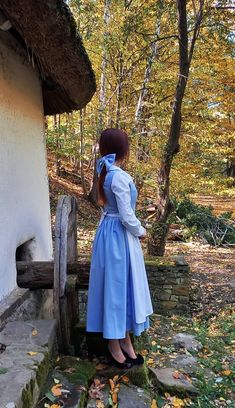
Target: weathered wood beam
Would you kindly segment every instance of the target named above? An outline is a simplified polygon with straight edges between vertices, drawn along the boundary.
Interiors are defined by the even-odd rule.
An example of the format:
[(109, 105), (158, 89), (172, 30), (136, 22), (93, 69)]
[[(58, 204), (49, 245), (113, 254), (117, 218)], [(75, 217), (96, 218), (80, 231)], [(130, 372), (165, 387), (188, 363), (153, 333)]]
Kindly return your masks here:
[[(16, 263), (17, 269), (17, 283), (20, 288), (39, 289), (52, 289), (54, 281), (54, 261), (33, 261), (29, 262), (19, 261)], [(67, 265), (67, 271), (68, 275), (78, 275), (78, 288), (87, 288), (89, 280), (90, 260), (89, 258), (81, 258), (77, 261), (73, 262), (69, 262)]]

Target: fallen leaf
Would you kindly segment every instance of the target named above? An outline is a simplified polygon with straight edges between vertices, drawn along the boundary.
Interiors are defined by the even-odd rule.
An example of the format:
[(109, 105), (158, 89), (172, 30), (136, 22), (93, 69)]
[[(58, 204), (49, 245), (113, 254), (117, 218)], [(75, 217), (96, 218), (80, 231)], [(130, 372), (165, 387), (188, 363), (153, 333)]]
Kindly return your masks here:
[(111, 379), (109, 379), (109, 383), (111, 391), (115, 390), (114, 389), (114, 385), (115, 387), (113, 380)]
[(153, 358), (149, 358), (147, 361), (147, 365), (151, 365), (155, 363), (154, 362)]
[(157, 401), (154, 399), (153, 399), (151, 404), (151, 408), (158, 408)]
[(96, 400), (96, 408), (105, 408), (105, 406), (103, 402), (104, 401), (98, 400)]
[(66, 373), (71, 373), (69, 374), (74, 373), (75, 370), (76, 372), (76, 368), (72, 367), (68, 367), (70, 368), (67, 368), (63, 371)]
[(171, 397), (171, 395), (169, 393), (165, 392), (164, 395), (166, 398), (166, 399), (170, 399)]
[(60, 408), (61, 406), (57, 404), (53, 404), (49, 407), (52, 408)]
[(70, 367), (66, 369), (63, 371), (67, 373), (72, 373), (76, 371), (77, 370), (73, 367)]
[(129, 379), (126, 375), (124, 375), (121, 377), (121, 381), (125, 383), (129, 383), (130, 380)]
[(38, 352), (30, 351), (26, 353), (30, 356), (35, 356), (39, 353)]
[(232, 372), (231, 370), (223, 370), (222, 372), (221, 370), (221, 375), (225, 376), (229, 376)]
[(38, 335), (38, 331), (35, 329), (33, 329), (31, 334), (33, 335), (31, 336), (37, 336)]
[(185, 407), (185, 402), (181, 399), (177, 397), (173, 397), (171, 401), (172, 406), (175, 408), (181, 408)]
[(100, 363), (96, 365), (96, 370), (98, 371), (106, 369), (108, 366), (108, 365)]
[(62, 391), (61, 390), (62, 384), (57, 384), (51, 388), (51, 393), (52, 391), (53, 396), (57, 397), (62, 395)]
[(116, 404), (118, 400), (118, 394), (115, 392), (113, 392), (112, 395), (112, 400), (114, 404)]
[(146, 349), (142, 349), (144, 350), (141, 350), (140, 354), (143, 356), (146, 356), (148, 354), (148, 350)]
[(179, 371), (175, 371), (172, 375), (175, 379), (179, 379), (181, 375)]
[(89, 390), (89, 394), (90, 398), (94, 399), (98, 399), (102, 400), (102, 394), (101, 389), (105, 387), (105, 384), (100, 382), (100, 380), (95, 378)]
[(119, 377), (120, 376), (116, 375), (113, 377), (113, 382), (116, 383), (118, 381)]

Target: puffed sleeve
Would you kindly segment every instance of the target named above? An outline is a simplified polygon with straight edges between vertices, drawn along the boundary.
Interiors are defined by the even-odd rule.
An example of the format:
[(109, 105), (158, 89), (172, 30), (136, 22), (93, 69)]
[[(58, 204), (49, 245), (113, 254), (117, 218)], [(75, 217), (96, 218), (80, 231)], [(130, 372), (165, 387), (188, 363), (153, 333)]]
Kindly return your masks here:
[(114, 175), (112, 181), (111, 188), (115, 196), (117, 204), (118, 210), (122, 224), (130, 231), (130, 233), (137, 237), (146, 235), (146, 231), (144, 227), (142, 227), (140, 222), (137, 218), (131, 206), (131, 198), (130, 187), (131, 177), (126, 173), (122, 171), (117, 171)]

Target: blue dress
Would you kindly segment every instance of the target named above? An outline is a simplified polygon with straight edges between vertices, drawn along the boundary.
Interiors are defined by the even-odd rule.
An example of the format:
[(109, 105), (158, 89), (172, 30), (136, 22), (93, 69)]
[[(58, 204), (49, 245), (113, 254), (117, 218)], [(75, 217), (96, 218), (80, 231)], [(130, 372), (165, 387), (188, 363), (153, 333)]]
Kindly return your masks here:
[(134, 212), (137, 196), (137, 191), (131, 177), (117, 166), (106, 164), (107, 173), (104, 183), (104, 189), (107, 200), (101, 220), (97, 230), (93, 244), (88, 295), (87, 332), (102, 332), (105, 339), (118, 339), (125, 338), (127, 331), (132, 331), (136, 335), (140, 335), (142, 331), (149, 327), (149, 316), (152, 312), (152, 307), (141, 248), (138, 236), (145, 235), (145, 230), (141, 225)]

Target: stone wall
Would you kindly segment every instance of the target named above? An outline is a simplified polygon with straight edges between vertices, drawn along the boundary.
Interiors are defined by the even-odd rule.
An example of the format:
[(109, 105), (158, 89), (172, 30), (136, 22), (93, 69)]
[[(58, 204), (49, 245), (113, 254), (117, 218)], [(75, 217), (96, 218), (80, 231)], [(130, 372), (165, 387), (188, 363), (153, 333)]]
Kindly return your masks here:
[(148, 258), (145, 263), (152, 300), (153, 304), (154, 312), (165, 315), (180, 314), (189, 312), (189, 293), (190, 289), (189, 276), (189, 267), (186, 263), (183, 256), (175, 256), (177, 257), (165, 258)]
[[(189, 293), (190, 289), (189, 276), (189, 267), (185, 261), (183, 255), (179, 255), (172, 257), (146, 257), (145, 262), (146, 269), (151, 295), (153, 305), (154, 313), (166, 315), (189, 313)], [(80, 321), (84, 323), (86, 317), (87, 290), (80, 290), (78, 294), (79, 300), (79, 311)]]

